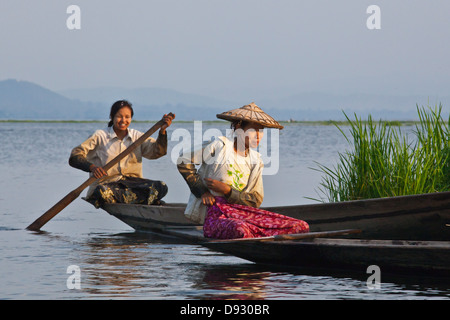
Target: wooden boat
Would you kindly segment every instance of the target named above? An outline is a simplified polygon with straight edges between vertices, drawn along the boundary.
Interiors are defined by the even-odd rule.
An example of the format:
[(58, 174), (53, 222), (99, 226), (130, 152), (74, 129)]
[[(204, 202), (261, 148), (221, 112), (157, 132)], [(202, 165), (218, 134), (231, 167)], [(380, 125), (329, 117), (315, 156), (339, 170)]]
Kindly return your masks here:
[[(102, 209), (139, 231), (149, 231), (202, 245), (212, 250), (228, 254), (257, 263), (308, 268), (325, 268), (329, 270), (350, 269), (366, 270), (369, 265), (377, 265), (382, 271), (393, 272), (420, 272), (424, 275), (450, 276), (450, 242), (448, 241), (450, 204), (449, 193), (433, 194), (341, 203), (283, 207), (274, 207), (266, 209), (303, 219), (309, 222), (312, 232), (307, 234), (289, 235), (251, 239), (215, 240), (203, 238), (202, 227), (185, 218), (184, 214), (185, 204), (167, 204), (160, 206), (117, 204), (107, 204)], [(431, 241), (425, 238), (441, 238), (440, 241)], [(338, 230), (337, 226), (344, 227), (346, 230)], [(355, 232), (358, 227), (363, 232)], [(408, 238), (399, 240), (402, 235)], [(416, 240), (422, 237), (426, 239)]]
[(210, 241), (203, 244), (210, 249), (238, 257), (257, 263), (308, 268), (318, 268), (332, 270), (358, 270), (364, 273), (370, 265), (376, 265), (382, 272), (395, 273), (411, 273), (422, 276), (435, 275), (450, 277), (450, 241), (415, 241), (393, 240), (368, 240), (318, 237), (308, 240), (296, 240), (270, 241), (266, 240), (244, 241), (234, 240), (222, 241)]
[[(362, 200), (333, 203), (324, 203), (290, 206), (265, 207), (264, 209), (304, 220), (309, 223), (312, 232), (317, 232), (329, 230), (350, 229), (360, 229), (364, 232), (354, 237), (366, 239), (372, 239), (446, 241), (450, 241), (450, 192), (436, 193), (376, 199)], [(103, 209), (137, 230), (150, 230), (161, 229), (171, 226), (191, 226), (196, 224), (184, 217), (184, 211), (186, 204), (174, 203), (161, 206), (115, 204), (106, 204)]]
[(310, 270), (331, 270), (335, 272), (341, 270), (367, 273), (367, 268), (373, 265), (377, 266), (383, 274), (387, 273), (396, 274), (412, 274), (424, 276), (438, 276), (446, 278), (450, 278), (450, 241), (414, 241), (392, 240), (370, 240), (345, 238), (346, 235), (353, 235), (362, 232), (356, 229), (319, 232), (302, 234), (284, 235), (260, 238), (223, 240), (208, 239), (204, 238), (201, 226), (172, 226), (157, 231), (161, 234), (204, 246), (214, 251), (224, 253), (256, 263), (286, 267), (295, 267)]
[(314, 231), (348, 228), (355, 228), (365, 230), (361, 236), (367, 239), (428, 240), (450, 240), (450, 192), (435, 193), (363, 200), (295, 206), (275, 207), (265, 208), (268, 210), (307, 221)]
[(166, 227), (181, 226), (193, 226), (198, 225), (185, 217), (184, 212), (186, 204), (176, 203), (166, 204), (158, 206), (152, 205), (134, 205), (117, 203), (115, 204), (106, 204), (101, 208), (130, 226), (136, 230), (141, 231), (147, 231), (165, 229)]

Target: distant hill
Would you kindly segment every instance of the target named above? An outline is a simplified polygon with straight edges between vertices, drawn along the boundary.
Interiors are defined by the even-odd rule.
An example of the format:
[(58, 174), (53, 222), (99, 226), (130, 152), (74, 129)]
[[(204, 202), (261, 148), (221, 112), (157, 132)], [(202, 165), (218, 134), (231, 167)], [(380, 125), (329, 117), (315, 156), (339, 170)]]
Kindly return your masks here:
[(175, 90), (160, 88), (131, 88), (105, 87), (97, 87), (99, 88), (75, 89), (60, 91), (59, 93), (69, 98), (76, 99), (86, 102), (101, 104), (107, 106), (108, 109), (114, 101), (125, 99), (131, 102), (137, 119), (158, 119), (165, 113), (171, 112), (175, 113), (178, 120), (209, 120), (214, 119), (219, 110), (227, 110), (235, 107), (234, 103), (200, 95), (183, 93)]
[[(341, 95), (316, 92), (303, 93), (279, 99), (262, 99), (255, 102), (275, 118), (285, 120), (344, 120), (343, 109), (350, 117), (355, 113), (364, 119), (369, 113), (376, 119), (403, 120), (412, 120), (417, 119), (416, 104), (433, 106), (441, 101), (446, 106), (450, 106), (450, 96), (440, 98), (417, 95), (403, 96), (364, 94)], [(177, 118), (184, 120), (208, 120), (215, 119), (215, 114), (221, 111), (239, 107), (248, 102), (239, 102), (225, 101), (205, 96), (183, 93), (173, 90), (158, 88), (145, 88), (129, 89), (110, 87), (99, 87), (100, 88), (66, 90), (60, 92), (64, 96), (85, 101), (104, 103), (125, 98), (131, 101), (143, 117), (148, 117), (153, 111), (166, 112), (172, 110), (177, 113)]]
[(175, 112), (177, 120), (209, 120), (214, 119), (217, 112), (221, 110), (225, 110), (235, 107), (230, 103), (198, 95), (184, 94), (173, 90), (152, 88), (132, 89), (108, 88), (70, 90), (63, 93), (57, 93), (31, 82), (8, 79), (0, 82), (0, 119), (29, 120), (107, 120), (109, 116), (109, 110), (114, 101), (121, 99), (128, 99), (133, 105), (136, 120), (159, 120), (164, 113)]
[[(236, 102), (225, 101), (205, 96), (178, 92), (174, 90), (157, 88), (142, 88), (132, 89), (108, 87), (85, 89), (77, 89), (55, 92), (34, 83), (11, 79), (0, 81), (0, 119), (33, 120), (108, 120), (110, 105), (115, 101), (121, 99), (127, 99), (132, 103), (135, 111), (135, 120), (159, 120), (164, 113), (175, 112), (177, 120), (215, 120), (217, 113), (241, 106), (252, 101)], [(340, 95), (320, 93), (304, 93), (280, 99), (262, 99), (254, 102), (275, 118), (281, 120), (344, 120), (343, 110), (351, 117), (355, 112), (359, 117), (366, 118), (369, 113), (376, 119), (399, 120), (412, 120), (417, 119), (416, 104), (433, 106), (437, 103), (442, 102), (444, 106), (444, 116), (448, 117), (450, 102), (450, 97), (441, 97), (372, 95), (355, 94), (351, 95)]]
[(359, 117), (366, 118), (370, 114), (374, 119), (397, 120), (418, 120), (416, 105), (433, 107), (442, 103), (444, 119), (448, 119), (450, 107), (450, 96), (436, 97), (421, 95), (389, 95), (361, 94), (341, 95), (316, 92), (303, 93), (275, 100), (269, 100), (261, 101), (261, 104), (272, 110), (273, 115), (281, 119), (308, 120), (345, 120), (344, 112), (353, 119), (355, 112)]
[(50, 120), (97, 119), (103, 118), (100, 112), (102, 108), (101, 104), (90, 103), (68, 98), (33, 83), (25, 81), (9, 80), (0, 81), (0, 119), (41, 120), (46, 119)]
[(235, 105), (235, 103), (228, 101), (224, 101), (210, 97), (200, 95), (184, 93), (174, 90), (162, 88), (130, 88), (108, 87), (100, 87), (96, 88), (78, 89), (65, 90), (58, 92), (66, 97), (83, 101), (107, 103), (122, 99), (126, 99), (134, 104), (159, 106), (166, 105), (182, 105), (196, 107), (222, 108), (227, 106), (231, 107)]

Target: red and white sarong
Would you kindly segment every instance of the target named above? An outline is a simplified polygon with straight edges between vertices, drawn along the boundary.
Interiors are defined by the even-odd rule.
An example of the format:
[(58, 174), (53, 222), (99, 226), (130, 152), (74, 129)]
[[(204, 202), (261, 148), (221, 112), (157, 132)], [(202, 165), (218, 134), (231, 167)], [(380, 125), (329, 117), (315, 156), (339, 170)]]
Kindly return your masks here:
[(281, 234), (304, 233), (309, 232), (309, 225), (304, 221), (268, 211), (243, 205), (228, 203), (224, 197), (216, 197), (216, 203), (212, 206), (208, 207), (208, 209), (203, 228), (204, 232), (204, 236), (208, 238), (221, 239), (249, 238), (271, 236)]

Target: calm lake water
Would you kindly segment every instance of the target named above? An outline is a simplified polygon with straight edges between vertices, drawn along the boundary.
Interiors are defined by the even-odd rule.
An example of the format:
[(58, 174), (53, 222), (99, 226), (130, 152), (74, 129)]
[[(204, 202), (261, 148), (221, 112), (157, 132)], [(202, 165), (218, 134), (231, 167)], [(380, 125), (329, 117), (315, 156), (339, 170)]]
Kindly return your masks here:
[[(68, 193), (87, 179), (87, 173), (69, 167), (67, 162), (71, 149), (83, 141), (95, 130), (102, 127), (104, 123), (0, 123), (0, 132), (3, 139), (0, 160), (1, 183), (0, 188), (0, 299), (162, 299), (166, 300), (245, 299), (291, 300), (310, 299), (450, 299), (450, 283), (422, 276), (410, 277), (382, 275), (380, 289), (368, 289), (366, 269), (351, 273), (339, 272), (325, 273), (260, 266), (241, 259), (213, 252), (200, 246), (177, 242), (149, 234), (139, 233), (102, 210), (97, 210), (79, 197), (42, 228), (43, 233), (27, 232), (26, 227)], [(334, 126), (323, 126), (290, 124), (280, 134), (278, 174), (264, 177), (265, 193), (264, 206), (312, 203), (307, 197), (317, 198), (316, 190), (321, 180), (320, 174), (310, 168), (316, 166), (315, 161), (327, 165), (334, 165), (338, 153), (348, 147), (347, 142)], [(186, 202), (189, 194), (187, 186), (171, 160), (171, 151), (180, 143), (178, 139), (169, 142), (168, 156), (154, 161), (144, 160), (144, 177), (165, 181), (170, 188), (165, 202)], [(79, 266), (81, 273), (80, 289), (68, 289), (67, 280), (72, 274), (67, 272), (68, 266)], [(174, 123), (169, 130), (169, 138), (184, 128), (193, 135), (194, 123)], [(217, 127), (224, 133), (228, 126), (215, 123), (202, 125), (201, 131)], [(153, 124), (136, 122), (132, 127), (145, 132)]]

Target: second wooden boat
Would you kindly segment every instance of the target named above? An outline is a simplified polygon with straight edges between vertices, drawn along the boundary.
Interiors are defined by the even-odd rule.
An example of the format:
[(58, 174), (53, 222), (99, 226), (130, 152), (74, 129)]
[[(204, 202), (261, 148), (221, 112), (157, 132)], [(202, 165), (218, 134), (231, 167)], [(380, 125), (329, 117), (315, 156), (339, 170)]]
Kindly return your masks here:
[(394, 240), (369, 240), (344, 238), (348, 235), (360, 234), (360, 230), (354, 229), (284, 235), (260, 238), (223, 240), (207, 239), (203, 237), (202, 227), (196, 226), (172, 227), (156, 231), (160, 234), (186, 240), (192, 243), (199, 244), (215, 251), (227, 254), (260, 264), (311, 269), (357, 271), (364, 274), (369, 266), (376, 266), (382, 273), (405, 274), (411, 274), (423, 276), (438, 276), (446, 279), (450, 278), (450, 241), (416, 241)]

